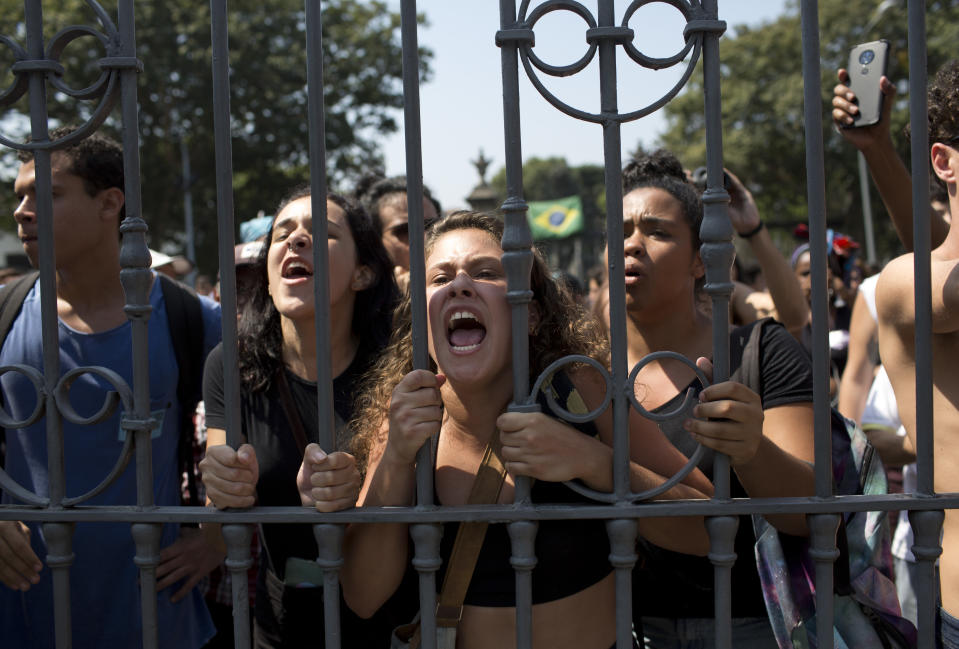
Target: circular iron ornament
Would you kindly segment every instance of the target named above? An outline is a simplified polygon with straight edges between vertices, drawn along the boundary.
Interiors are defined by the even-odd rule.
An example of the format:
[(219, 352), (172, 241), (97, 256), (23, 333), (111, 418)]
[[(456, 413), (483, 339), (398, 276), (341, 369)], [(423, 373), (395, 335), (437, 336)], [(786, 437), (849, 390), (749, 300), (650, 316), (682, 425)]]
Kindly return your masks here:
[[(20, 99), (26, 92), (28, 88), (28, 77), (24, 74), (16, 74), (13, 81), (9, 87), (0, 94), (0, 107), (11, 105)], [(0, 43), (6, 45), (13, 53), (16, 62), (27, 60), (29, 58), (27, 52), (14, 40), (4, 35), (0, 35)]]
[[(62, 376), (54, 390), (54, 399), (61, 414), (68, 422), (83, 426), (100, 423), (113, 415), (118, 403), (122, 402), (124, 410), (129, 413), (133, 411), (133, 394), (125, 379), (115, 372), (104, 367), (90, 366), (74, 368)], [(103, 404), (95, 414), (89, 417), (83, 417), (74, 409), (69, 399), (69, 391), (74, 381), (81, 376), (88, 373), (103, 379), (114, 387), (115, 391), (107, 392)]]
[[(134, 404), (133, 393), (126, 381), (117, 373), (104, 367), (87, 366), (75, 368), (62, 376), (53, 392), (55, 403), (63, 418), (71, 423), (82, 426), (100, 423), (113, 415), (119, 402), (122, 403), (125, 412), (132, 413)], [(74, 381), (81, 376), (88, 373), (103, 379), (112, 385), (116, 390), (108, 392), (100, 409), (91, 417), (84, 417), (75, 411), (69, 399), (69, 391)], [(72, 506), (83, 502), (97, 495), (107, 488), (126, 467), (133, 453), (134, 435), (127, 434), (117, 462), (106, 477), (96, 486), (89, 491), (79, 496), (64, 499), (63, 506)]]
[[(642, 67), (658, 70), (678, 64), (688, 55), (689, 61), (681, 77), (674, 86), (659, 98), (645, 107), (626, 113), (593, 113), (573, 107), (555, 96), (543, 83), (534, 67), (552, 76), (568, 76), (582, 70), (594, 56), (597, 38), (591, 39), (590, 48), (581, 60), (566, 66), (551, 66), (544, 63), (532, 52), (532, 45), (528, 42), (519, 42), (516, 46), (528, 78), (543, 98), (560, 111), (574, 118), (593, 123), (627, 123), (651, 114), (673, 99), (686, 84), (694, 71), (702, 50), (703, 34), (708, 31), (719, 31), (720, 22), (707, 20), (700, 5), (686, 3), (681, 0), (634, 0), (625, 13), (622, 26), (605, 28), (611, 34), (605, 38), (612, 38), (623, 45), (628, 56)], [(680, 10), (686, 20), (684, 31), (685, 46), (679, 53), (664, 59), (649, 57), (641, 53), (630, 41), (621, 36), (631, 32), (627, 22), (640, 7), (653, 2), (662, 2)], [(519, 15), (519, 24), (531, 30), (533, 23), (548, 12), (559, 10), (571, 11), (584, 18), (591, 30), (595, 30), (596, 21), (588, 9), (573, 0), (558, 0), (538, 6), (530, 16), (529, 20), (524, 19), (531, 0), (524, 0)]]
[(536, 397), (545, 382), (551, 378), (562, 367), (576, 363), (585, 364), (590, 366), (597, 370), (603, 378), (606, 386), (604, 401), (594, 410), (584, 414), (579, 414), (570, 412), (556, 402), (551, 391), (547, 390), (545, 395), (551, 408), (561, 419), (573, 423), (584, 423), (594, 420), (608, 408), (612, 400), (613, 390), (611, 376), (604, 366), (593, 358), (582, 355), (571, 355), (559, 359), (550, 364), (539, 376), (535, 382), (528, 401), (527, 406), (535, 403)]
[[(63, 29), (52, 38), (43, 59), (31, 59), (26, 51), (14, 41), (6, 36), (0, 36), (0, 40), (15, 52), (16, 61), (12, 68), (15, 78), (14, 83), (0, 95), (0, 107), (11, 105), (28, 91), (30, 74), (41, 74), (56, 90), (76, 99), (87, 100), (101, 98), (100, 103), (85, 122), (69, 134), (57, 140), (43, 140), (26, 143), (14, 141), (0, 134), (0, 145), (23, 151), (52, 150), (72, 145), (89, 136), (104, 122), (119, 98), (119, 72), (124, 69), (142, 69), (142, 64), (137, 60), (118, 56), (120, 48), (120, 36), (108, 13), (94, 0), (86, 0), (86, 4), (97, 17), (105, 33), (87, 26), (70, 26)], [(86, 88), (74, 89), (62, 79), (62, 67), (58, 60), (69, 43), (82, 36), (92, 36), (100, 41), (108, 55), (98, 60), (101, 72), (97, 80)]]
[[(657, 70), (670, 67), (682, 61), (694, 46), (697, 38), (687, 38), (684, 48), (671, 57), (661, 58), (649, 57), (638, 50), (632, 41), (624, 43), (624, 48), (630, 58), (644, 67)], [(635, 0), (625, 12), (622, 24), (625, 28), (636, 12), (644, 6), (652, 4), (664, 4), (674, 7), (682, 14), (687, 24), (694, 18), (691, 12), (692, 7), (688, 2), (681, 0)]]
[[(37, 422), (43, 415), (45, 411), (44, 382), (42, 374), (35, 368), (25, 365), (10, 365), (0, 367), (0, 376), (10, 372), (14, 372), (25, 376), (33, 385), (37, 398), (37, 405), (27, 418), (22, 420), (14, 420), (0, 405), (0, 426), (9, 430), (28, 427)], [(14, 480), (4, 469), (0, 466), (0, 489), (9, 494), (14, 498), (26, 504), (43, 507), (49, 505), (49, 499), (39, 496), (25, 488)]]
[[(91, 36), (100, 41), (109, 55), (110, 44), (106, 35), (88, 26), (71, 26), (61, 30), (51, 39), (45, 56), (50, 60), (59, 62), (62, 55), (67, 46), (74, 41), (84, 36)], [(47, 78), (50, 84), (58, 90), (69, 96), (79, 99), (93, 99), (105, 93), (107, 81), (113, 70), (103, 68), (95, 82), (86, 88), (77, 90), (68, 85), (61, 75), (49, 75)]]
[[(584, 20), (590, 29), (596, 29), (596, 23), (594, 17), (584, 5), (574, 0), (556, 0), (536, 7), (528, 19), (524, 18), (529, 2), (524, 3), (520, 15), (522, 22), (526, 23), (528, 29), (533, 30), (537, 22), (546, 15), (555, 11), (565, 10), (578, 15)], [(563, 66), (553, 66), (542, 61), (535, 53), (532, 46), (527, 51), (530, 60), (535, 67), (550, 75), (559, 77), (570, 76), (584, 69), (594, 57), (597, 49), (596, 43), (590, 43), (585, 54), (577, 61), (571, 64)]]
[(0, 376), (10, 372), (14, 372), (22, 375), (30, 381), (34, 388), (37, 398), (37, 403), (34, 409), (26, 419), (20, 420), (13, 419), (0, 404), (0, 427), (7, 429), (16, 429), (29, 427), (38, 421), (45, 413), (44, 384), (43, 375), (35, 368), (27, 365), (18, 364), (0, 367)]
[[(658, 423), (670, 420), (681, 415), (695, 398), (692, 389), (688, 390), (682, 404), (673, 411), (666, 413), (653, 413), (644, 408), (637, 400), (635, 394), (635, 380), (640, 370), (651, 361), (661, 359), (674, 359), (690, 366), (703, 386), (707, 387), (710, 383), (704, 373), (686, 357), (678, 353), (670, 351), (661, 351), (648, 354), (635, 366), (628, 376), (627, 385), (633, 388), (627, 391), (628, 400), (638, 412), (646, 418)], [(682, 469), (658, 486), (638, 493), (630, 493), (627, 497), (628, 502), (637, 502), (651, 499), (667, 491), (679, 483), (696, 468), (706, 449), (698, 443), (696, 449)], [(581, 495), (600, 502), (613, 503), (617, 502), (615, 494), (593, 490), (576, 481), (571, 481), (564, 483)]]
[[(693, 369), (703, 388), (709, 387), (710, 383), (703, 371), (686, 357), (676, 352), (668, 351), (660, 351), (649, 354), (639, 361), (629, 375), (628, 384), (634, 387), (636, 378), (643, 367), (654, 360), (665, 359), (678, 360)], [(666, 422), (682, 414), (696, 398), (692, 389), (688, 389), (682, 403), (675, 410), (665, 413), (654, 413), (647, 410), (640, 404), (635, 395), (635, 387), (626, 394), (633, 405), (644, 417), (659, 423)]]

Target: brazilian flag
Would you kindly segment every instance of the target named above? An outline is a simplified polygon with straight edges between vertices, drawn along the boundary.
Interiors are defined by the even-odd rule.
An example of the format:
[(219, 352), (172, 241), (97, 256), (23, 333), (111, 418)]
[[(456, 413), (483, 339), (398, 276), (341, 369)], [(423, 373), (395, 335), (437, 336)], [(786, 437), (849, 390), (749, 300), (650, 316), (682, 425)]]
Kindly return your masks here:
[(564, 238), (583, 230), (582, 200), (577, 196), (547, 201), (528, 201), (528, 221), (534, 239)]

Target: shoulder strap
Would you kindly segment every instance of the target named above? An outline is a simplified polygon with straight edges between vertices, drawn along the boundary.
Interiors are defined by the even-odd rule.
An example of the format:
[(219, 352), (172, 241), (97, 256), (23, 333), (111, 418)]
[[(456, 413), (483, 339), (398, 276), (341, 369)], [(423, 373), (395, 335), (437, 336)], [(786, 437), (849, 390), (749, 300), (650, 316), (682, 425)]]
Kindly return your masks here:
[(745, 385), (761, 396), (761, 339), (764, 326), (773, 319), (767, 317), (756, 321), (751, 328), (748, 339), (744, 347), (740, 366), (733, 374), (733, 379)]
[(0, 346), (1, 348), (14, 321), (19, 314), (25, 299), (35, 283), (39, 275), (39, 271), (34, 270), (6, 285), (0, 291)]
[[(461, 616), (463, 604), (488, 527), (488, 522), (460, 522), (442, 588), (437, 600), (436, 622), (438, 627), (455, 628)], [(467, 504), (486, 504), (495, 503), (501, 491), (506, 472), (500, 453), (501, 445), (498, 428), (491, 438), (473, 483)], [(419, 646), (418, 628), (410, 647)]]
[(186, 472), (190, 504), (198, 504), (196, 477), (194, 469), (194, 437), (193, 414), (200, 397), (200, 392), (203, 356), (204, 322), (200, 299), (189, 287), (158, 272), (157, 277), (161, 285), (171, 338), (178, 369), (178, 376), (176, 393), (181, 409), (181, 418), (179, 424), (178, 464), (181, 474)]

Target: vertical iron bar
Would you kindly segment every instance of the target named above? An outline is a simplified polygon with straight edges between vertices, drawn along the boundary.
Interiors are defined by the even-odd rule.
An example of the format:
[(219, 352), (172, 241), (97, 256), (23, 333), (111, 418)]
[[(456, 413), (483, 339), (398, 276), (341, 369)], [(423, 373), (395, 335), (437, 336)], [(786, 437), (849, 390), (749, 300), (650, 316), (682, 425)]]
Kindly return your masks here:
[(635, 519), (608, 520), (606, 525), (610, 543), (610, 563), (615, 568), (616, 649), (629, 649), (633, 646), (632, 639), (632, 571), (638, 558), (635, 550), (638, 533), (638, 525)]
[(335, 446), (331, 358), (329, 298), (328, 228), (326, 195), (327, 191), (325, 157), (325, 117), (323, 99), (322, 20), (319, 0), (306, 0), (306, 27), (310, 174), (312, 212), (314, 278), (322, 281), (314, 281), (314, 304), (315, 344), (317, 379), (317, 409), (319, 418), (319, 443), (325, 452), (332, 452)]
[[(51, 154), (49, 150), (36, 150), (34, 154), (40, 277), (41, 326), (44, 394), (37, 397), (45, 399), (48, 480), (50, 509), (61, 509), (65, 493), (65, 467), (61, 418), (53, 393), (60, 377), (55, 257), (53, 221)], [(53, 585), (55, 638), (57, 649), (72, 648), (70, 585), (70, 568), (73, 562), (71, 546), (72, 527), (55, 524), (44, 524), (43, 529), (48, 539), (48, 564), (51, 568)], [(49, 142), (45, 73), (40, 70), (29, 75), (29, 101), (31, 121), (31, 140), (35, 142)], [(41, 3), (24, 0), (27, 54), (33, 60), (44, 60), (43, 19)]]
[[(322, 42), (322, 17), (320, 0), (305, 0), (310, 174), (314, 280), (314, 325), (317, 384), (318, 443), (325, 452), (332, 452), (336, 448), (332, 384), (333, 380), (332, 367), (328, 247), (328, 228), (326, 166), (323, 59)], [(323, 589), (326, 648), (339, 649), (341, 638), (340, 628), (338, 571), (342, 563), (341, 545), (344, 530), (341, 526), (330, 524), (313, 525), (314, 536), (318, 545), (319, 557), (317, 561), (323, 568), (324, 580)]]
[(917, 570), (918, 582), (916, 586), (917, 600), (917, 623), (918, 639), (917, 646), (921, 649), (932, 649), (937, 646), (937, 610), (939, 594), (936, 563), (942, 553), (941, 535), (945, 512), (941, 510), (911, 510), (909, 514), (909, 520), (914, 536), (912, 551), (918, 564)]
[[(934, 431), (931, 333), (932, 329), (929, 199), (929, 135), (928, 130), (926, 29), (924, 0), (913, 0), (908, 3), (908, 28), (910, 107), (913, 233), (914, 242), (915, 320), (914, 338), (915, 360), (915, 434), (918, 476), (916, 493), (919, 497), (935, 495), (934, 454)], [(942, 511), (910, 511), (909, 516), (915, 537), (913, 552), (918, 562), (917, 611), (918, 647), (929, 649), (935, 646), (938, 593), (935, 562), (942, 553), (941, 534), (944, 516)]]
[[(618, 501), (625, 500), (630, 491), (629, 459), (630, 455), (628, 429), (629, 405), (625, 393), (633, 387), (627, 385), (627, 341), (626, 332), (623, 222), (622, 163), (621, 125), (618, 119), (618, 103), (616, 57), (616, 41), (610, 38), (599, 38), (598, 43), (600, 74), (600, 93), (601, 111), (606, 117), (603, 123), (604, 168), (609, 250), (609, 269), (611, 364), (613, 381), (615, 388), (613, 404), (614, 438), (613, 487)], [(599, 29), (615, 27), (614, 3), (610, 0), (602, 0), (598, 6), (597, 25)]]
[[(214, 131), (218, 248), (221, 290), (223, 354), (224, 404), (227, 444), (234, 448), (240, 445), (240, 391), (237, 340), (236, 295), (234, 211), (230, 100), (228, 12), (227, 0), (210, 0), (211, 26)], [(227, 559), (236, 562), (231, 566), (233, 611), (234, 636), (237, 649), (247, 649), (251, 646), (248, 589), (245, 573), (240, 568), (249, 552), (248, 545), (246, 551), (233, 549), (234, 556)], [(244, 536), (224, 529), (223, 532), (230, 552), (231, 535), (237, 537)], [(252, 528), (246, 533), (252, 536)]]
[[(801, 7), (803, 58), (804, 106), (808, 210), (810, 223), (810, 255), (813, 287), (812, 308), (814, 391), (815, 481), (816, 497), (832, 498), (831, 408), (828, 393), (829, 360), (826, 272), (827, 255), (824, 163), (822, 133), (822, 112), (818, 7), (818, 0), (803, 0)], [(820, 648), (829, 649), (833, 648), (833, 564), (839, 553), (834, 553), (836, 536), (825, 516), (809, 516), (809, 522), (817, 565), (816, 574), (817, 635)]]
[[(401, 0), (402, 69), (404, 96), (404, 120), (409, 238), (409, 286), (412, 314), (413, 366), (416, 370), (429, 368), (425, 282), (423, 191), (419, 79), (418, 31), (415, 0)], [(409, 529), (414, 546), (414, 567), (418, 570), (421, 619), (421, 641), (424, 649), (434, 649), (437, 643), (436, 628), (436, 572), (442, 563), (439, 554), (442, 527), (432, 524), (412, 524)], [(418, 451), (416, 466), (416, 504), (421, 507), (432, 507), (434, 503), (433, 469), (431, 458), (431, 444), (428, 440)]]
[(224, 395), (227, 444), (236, 449), (241, 441), (240, 422), (239, 382), (236, 317), (228, 317), (236, 313), (236, 277), (234, 259), (235, 236), (234, 231), (234, 210), (230, 99), (228, 15), (227, 0), (210, 0), (211, 20), (213, 102), (218, 249), (221, 289), (222, 320)]
[(925, 0), (911, 0), (909, 4), (909, 58), (911, 161), (913, 188), (912, 198), (914, 250), (915, 310), (916, 440), (916, 450), (918, 474), (917, 493), (921, 495), (935, 494), (934, 467), (931, 327), (931, 279), (930, 258), (931, 238), (929, 220), (929, 145), (927, 96)]
[[(251, 555), (250, 548), (254, 529), (252, 525), (232, 524), (226, 524), (220, 529), (227, 549), (227, 557), (224, 563), (230, 574), (232, 587), (232, 601), (234, 616), (234, 642), (235, 649), (251, 649), (250, 629), (248, 621), (249, 601), (248, 571), (253, 565), (254, 560)], [(240, 628), (238, 621), (242, 617), (244, 627)], [(244, 612), (241, 617), (240, 611)]]
[[(733, 286), (729, 275), (736, 248), (732, 244), (733, 230), (728, 214), (729, 196), (723, 184), (723, 154), (719, 43), (722, 31), (703, 32), (703, 75), (707, 147), (706, 152), (707, 188), (703, 195), (704, 215), (700, 230), (701, 254), (706, 274), (705, 290), (712, 300), (712, 319), (713, 380), (718, 383), (728, 379), (730, 372), (729, 341), (729, 302)], [(710, 559), (714, 567), (714, 595), (715, 643), (718, 648), (732, 647), (732, 619), (731, 604), (732, 568), (736, 561), (735, 538), (739, 523), (738, 516), (722, 516), (707, 519), (706, 525), (710, 540)], [(730, 468), (728, 455), (716, 452), (713, 462), (714, 501), (730, 499)], [(718, 20), (717, 0), (707, 0), (703, 3), (704, 19)]]
[[(503, 263), (507, 276), (507, 297), (511, 305), (511, 319), (513, 399), (508, 408), (512, 412), (538, 412), (537, 405), (525, 405), (529, 393), (528, 334), (529, 314), (528, 307), (533, 295), (530, 289), (530, 274), (533, 258), (532, 248), (533, 242), (527, 218), (527, 205), (523, 197), (521, 132), (518, 63), (518, 42), (514, 40), (504, 41), (497, 36), (497, 45), (501, 48), (507, 197), (503, 205), (505, 226), (502, 241)], [(534, 548), (537, 526), (535, 522), (517, 521), (508, 526), (512, 547), (511, 564), (514, 568), (516, 581), (516, 645), (521, 649), (532, 646), (532, 570), (536, 561)], [(518, 22), (515, 0), (500, 0), (501, 31), (526, 27)], [(522, 508), (531, 505), (531, 481), (526, 475), (515, 478), (514, 502)]]

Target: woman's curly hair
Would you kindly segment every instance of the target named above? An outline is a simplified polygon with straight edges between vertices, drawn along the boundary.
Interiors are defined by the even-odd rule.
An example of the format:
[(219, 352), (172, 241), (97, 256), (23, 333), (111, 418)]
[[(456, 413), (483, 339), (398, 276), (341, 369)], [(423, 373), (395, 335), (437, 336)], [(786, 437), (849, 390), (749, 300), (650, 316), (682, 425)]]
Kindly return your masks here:
[[(607, 344), (590, 315), (574, 298), (567, 288), (553, 278), (542, 255), (534, 248), (530, 284), (533, 294), (532, 302), (537, 306), (540, 316), (538, 327), (529, 337), (529, 362), (530, 378), (536, 377), (552, 363), (562, 357), (574, 354), (589, 356), (607, 365), (609, 352)], [(352, 450), (364, 472), (371, 450), (381, 435), (381, 427), (388, 414), (392, 391), (405, 375), (413, 370), (412, 317), (411, 299), (408, 292), (402, 299), (394, 314), (391, 341), (363, 381), (364, 389), (357, 400), (351, 425), (354, 432)], [(460, 211), (438, 221), (428, 230), (425, 251), (427, 257), (438, 239), (448, 233), (463, 230), (479, 230), (486, 233), (499, 245), (503, 234), (503, 222), (494, 214)], [(436, 372), (435, 362), (430, 360), (430, 370)]]
[(945, 143), (959, 136), (959, 60), (953, 60), (940, 67), (928, 89), (928, 111), (929, 143)]

